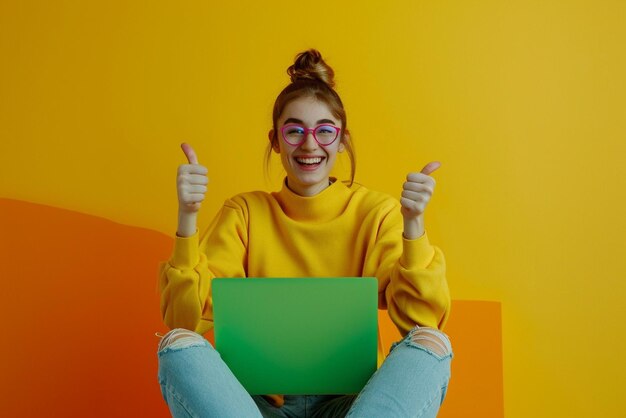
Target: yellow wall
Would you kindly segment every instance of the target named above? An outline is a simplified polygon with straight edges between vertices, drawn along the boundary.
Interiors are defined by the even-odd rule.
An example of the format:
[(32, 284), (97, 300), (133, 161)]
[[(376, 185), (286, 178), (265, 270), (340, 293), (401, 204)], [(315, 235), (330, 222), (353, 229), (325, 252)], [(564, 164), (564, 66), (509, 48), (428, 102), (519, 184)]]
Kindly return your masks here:
[(176, 217), (175, 169), (184, 159), (178, 143), (192, 142), (211, 177), (210, 201), (203, 207), (202, 220), (205, 224), (226, 197), (242, 190), (277, 188), (281, 174), (276, 158), (269, 180), (263, 178), (263, 158), (273, 99), (288, 80), (284, 72), (298, 50), (318, 47), (335, 70), (358, 152), (357, 181), (397, 196), (405, 174), (434, 159), (442, 161), (436, 194), (428, 210), (427, 227), (432, 238), (447, 254), (453, 298), (502, 301), (506, 417), (617, 417), (625, 410), (626, 363), (620, 357), (626, 350), (625, 305), (621, 300), (626, 290), (626, 220), (626, 104), (626, 3), (622, 1), (396, 1), (381, 7), (357, 1), (301, 3), (283, 1), (251, 2), (100, 1), (94, 2), (4, 0), (0, 5), (0, 196), (54, 205), (173, 234)]

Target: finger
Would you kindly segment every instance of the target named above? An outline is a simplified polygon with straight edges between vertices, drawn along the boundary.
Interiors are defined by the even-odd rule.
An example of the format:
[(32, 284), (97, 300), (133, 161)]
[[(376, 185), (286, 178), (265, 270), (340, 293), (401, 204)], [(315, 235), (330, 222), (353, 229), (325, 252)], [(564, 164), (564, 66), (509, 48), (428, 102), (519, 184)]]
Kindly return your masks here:
[(201, 175), (196, 175), (192, 174), (185, 177), (188, 182), (188, 184), (195, 185), (207, 185), (209, 182), (208, 177)]
[(436, 182), (434, 178), (425, 174), (421, 173), (409, 173), (407, 176), (407, 181), (416, 183), (429, 185), (430, 187), (434, 188)]
[(181, 164), (178, 168), (178, 173), (181, 174), (189, 174), (206, 175), (208, 172), (207, 168), (202, 165), (198, 164)]
[(429, 175), (439, 168), (441, 167), (441, 163), (437, 161), (436, 161), (428, 163), (423, 169), (422, 169), (420, 173), (424, 174)]
[(428, 201), (429, 197), (425, 194), (411, 191), (404, 190), (401, 195), (404, 198), (406, 198), (416, 202), (423, 202)]
[(198, 194), (191, 194), (187, 196), (186, 201), (187, 204), (191, 204), (198, 203), (202, 202), (205, 198), (205, 194), (201, 193), (196, 193)]
[(191, 145), (182, 142), (181, 147), (186, 156), (189, 163), (190, 164), (198, 164), (198, 160), (195, 152), (191, 146)]
[(431, 195), (433, 194), (433, 188), (426, 184), (416, 182), (408, 181), (403, 184), (403, 190), (407, 190), (417, 192), (423, 192), (427, 193)]
[(400, 200), (400, 202), (402, 207), (411, 211), (418, 211), (419, 207), (418, 203), (416, 201), (403, 197)]
[(190, 185), (186, 188), (186, 192), (190, 194), (205, 194), (207, 191), (207, 187), (203, 185)]

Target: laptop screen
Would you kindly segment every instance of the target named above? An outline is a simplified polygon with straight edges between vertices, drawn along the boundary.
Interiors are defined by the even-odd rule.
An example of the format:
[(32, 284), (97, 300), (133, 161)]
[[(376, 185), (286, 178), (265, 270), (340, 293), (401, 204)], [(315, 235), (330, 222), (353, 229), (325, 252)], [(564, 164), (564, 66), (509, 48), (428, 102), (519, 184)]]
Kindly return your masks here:
[(378, 324), (377, 319), (377, 278), (341, 278), (218, 278), (212, 280), (212, 291), (216, 349), (234, 374), (250, 394), (344, 394), (359, 393), (376, 369)]

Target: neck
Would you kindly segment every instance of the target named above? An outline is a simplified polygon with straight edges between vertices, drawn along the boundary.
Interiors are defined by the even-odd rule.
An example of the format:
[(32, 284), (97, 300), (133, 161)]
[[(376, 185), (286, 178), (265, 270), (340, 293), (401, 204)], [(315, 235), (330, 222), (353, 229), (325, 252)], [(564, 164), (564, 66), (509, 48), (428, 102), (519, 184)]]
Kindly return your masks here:
[(332, 184), (330, 177), (326, 182), (322, 182), (311, 186), (306, 187), (298, 187), (294, 185), (289, 185), (289, 181), (288, 177), (285, 181), (288, 188), (294, 193), (301, 196), (306, 197), (311, 197), (316, 195), (320, 193)]

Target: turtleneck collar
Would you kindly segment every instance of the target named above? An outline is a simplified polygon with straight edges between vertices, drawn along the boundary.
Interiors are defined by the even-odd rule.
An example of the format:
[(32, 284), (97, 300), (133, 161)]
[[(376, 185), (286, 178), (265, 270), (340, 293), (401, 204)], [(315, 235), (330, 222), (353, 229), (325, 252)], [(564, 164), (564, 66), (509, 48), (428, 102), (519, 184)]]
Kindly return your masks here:
[(287, 216), (297, 221), (326, 222), (338, 217), (345, 209), (348, 203), (351, 192), (349, 188), (342, 182), (331, 177), (332, 184), (316, 195), (309, 197), (300, 196), (292, 191), (287, 187), (286, 180), (283, 183), (282, 189), (278, 192), (272, 193)]

